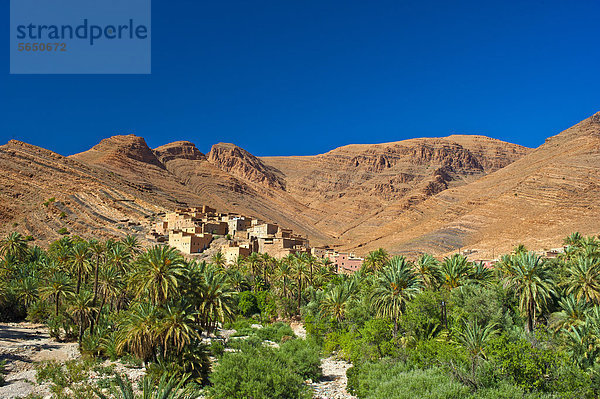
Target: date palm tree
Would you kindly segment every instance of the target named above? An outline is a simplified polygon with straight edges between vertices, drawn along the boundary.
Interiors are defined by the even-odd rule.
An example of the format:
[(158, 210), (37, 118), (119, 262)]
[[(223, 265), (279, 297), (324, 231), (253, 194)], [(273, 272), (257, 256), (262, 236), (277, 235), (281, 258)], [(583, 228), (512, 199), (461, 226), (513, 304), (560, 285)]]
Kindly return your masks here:
[(85, 331), (92, 323), (97, 310), (93, 303), (93, 294), (91, 291), (83, 290), (73, 296), (67, 308), (67, 311), (77, 323), (79, 328), (78, 341), (81, 346), (81, 341)]
[(574, 326), (577, 326), (585, 323), (585, 315), (587, 311), (591, 306), (591, 304), (582, 299), (578, 299), (572, 294), (565, 297), (561, 298), (558, 304), (560, 309), (560, 311), (554, 313), (550, 316), (549, 323), (550, 327), (555, 331), (559, 331), (563, 329), (567, 330)]
[(121, 353), (126, 349), (143, 361), (146, 362), (156, 357), (155, 349), (160, 342), (160, 334), (159, 309), (151, 304), (147, 303), (137, 303), (126, 311), (118, 329), (119, 334), (117, 344), (117, 350)]
[(93, 291), (94, 295), (93, 300), (93, 304), (95, 305), (97, 301), (98, 296), (99, 276), (100, 263), (104, 258), (106, 249), (104, 245), (99, 241), (95, 239), (91, 239), (88, 243), (91, 259), (94, 265), (93, 271), (94, 275), (94, 286)]
[(129, 234), (127, 234), (120, 242), (131, 255), (134, 256), (140, 253), (141, 251), (141, 245), (137, 237), (133, 235)]
[(20, 233), (16, 232), (12, 232), (6, 237), (0, 241), (0, 256), (9, 256), (21, 261), (25, 260), (28, 254), (28, 247), (27, 240)]
[(221, 251), (219, 251), (211, 256), (211, 263), (217, 267), (222, 269), (225, 268), (226, 262), (225, 257)]
[(381, 271), (384, 267), (390, 260), (389, 255), (384, 249), (380, 248), (379, 249), (369, 252), (365, 258), (363, 262), (363, 267), (367, 273), (372, 273)]
[(422, 281), (409, 263), (404, 257), (394, 256), (376, 277), (375, 285), (371, 298), (372, 304), (377, 314), (381, 317), (386, 317), (391, 319), (394, 324), (394, 338), (397, 334), (399, 317), (404, 311), (407, 301), (414, 297), (415, 294), (419, 292), (422, 286)]
[(465, 320), (463, 328), (458, 335), (458, 341), (468, 352), (471, 358), (471, 374), (474, 379), (476, 367), (480, 359), (484, 359), (486, 356), (486, 348), (489, 343), (491, 338), (496, 334), (495, 324), (490, 324), (483, 327), (479, 325), (476, 320), (468, 324)]
[(343, 282), (332, 287), (325, 293), (321, 303), (321, 310), (335, 319), (339, 322), (344, 320), (349, 302), (354, 296), (356, 292), (354, 285)]
[(81, 286), (82, 280), (83, 275), (91, 271), (90, 269), (89, 248), (87, 243), (83, 241), (76, 243), (73, 248), (70, 255), (70, 264), (72, 268), (77, 276), (76, 293), (79, 294)]
[(293, 267), (291, 262), (293, 262), (293, 255), (291, 255), (292, 261), (288, 258), (281, 259), (277, 264), (274, 276), (276, 281), (281, 288), (283, 297), (286, 298), (288, 297), (288, 288), (291, 284), (293, 276)]
[(297, 311), (300, 312), (301, 304), (302, 300), (303, 284), (307, 279), (307, 265), (305, 261), (305, 257), (300, 254), (295, 254), (293, 262), (293, 266), (297, 289)]
[(555, 283), (551, 275), (550, 271), (542, 257), (538, 256), (533, 252), (523, 253), (516, 256), (509, 274), (503, 280), (504, 286), (514, 292), (518, 298), (520, 310), (527, 315), (527, 322), (528, 331), (533, 331), (536, 318), (538, 312), (542, 312), (547, 305), (549, 299), (555, 292)]
[(452, 256), (444, 258), (444, 259), (440, 268), (440, 272), (442, 277), (442, 284), (446, 287), (451, 290), (467, 283), (469, 279), (471, 271), (471, 267), (466, 257), (460, 254), (453, 254)]
[(587, 301), (600, 305), (600, 259), (591, 258), (591, 257), (578, 256), (575, 260), (568, 265), (567, 272), (567, 277), (565, 282), (567, 294), (574, 294), (577, 300), (582, 298)]
[(416, 262), (414, 263), (416, 272), (418, 273), (426, 288), (432, 289), (436, 287), (441, 279), (441, 274), (439, 270), (439, 263), (432, 255), (428, 254), (424, 254), (417, 258)]
[(59, 312), (61, 299), (65, 297), (69, 297), (73, 294), (73, 290), (69, 276), (62, 272), (58, 271), (53, 273), (46, 285), (45, 285), (40, 289), (41, 297), (44, 299), (53, 298), (55, 303), (55, 316), (58, 316)]
[(163, 357), (166, 357), (169, 350), (173, 350), (175, 355), (180, 355), (185, 347), (195, 341), (200, 339), (197, 328), (197, 314), (193, 309), (182, 302), (175, 304), (168, 304), (160, 310), (160, 319), (158, 328), (158, 332), (162, 340), (163, 352)]
[(207, 328), (209, 333), (216, 327), (216, 323), (231, 320), (234, 316), (234, 297), (235, 291), (229, 283), (226, 275), (219, 273), (217, 269), (208, 266), (202, 274), (203, 283), (200, 289), (200, 304), (198, 310), (201, 316), (201, 323), (203, 327)]
[(130, 279), (130, 286), (135, 294), (136, 298), (148, 298), (155, 305), (163, 305), (169, 300), (177, 296), (185, 275), (186, 268), (184, 259), (178, 251), (173, 248), (165, 246), (157, 245), (142, 253), (135, 263), (135, 267)]

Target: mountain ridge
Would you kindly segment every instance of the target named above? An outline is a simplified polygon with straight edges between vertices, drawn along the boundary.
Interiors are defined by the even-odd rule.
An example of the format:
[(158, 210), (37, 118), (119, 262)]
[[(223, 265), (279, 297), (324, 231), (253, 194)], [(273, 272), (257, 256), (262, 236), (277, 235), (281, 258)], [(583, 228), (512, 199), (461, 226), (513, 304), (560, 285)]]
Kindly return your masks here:
[[(89, 150), (66, 157), (28, 144), (12, 141), (0, 147), (0, 180), (3, 184), (0, 212), (4, 233), (16, 222), (24, 233), (38, 234), (41, 240), (56, 239), (58, 226), (67, 225), (75, 232), (88, 236), (99, 231), (106, 235), (123, 235), (118, 221), (127, 219), (145, 227), (158, 213), (178, 207), (207, 204), (227, 212), (235, 212), (274, 222), (308, 236), (313, 245), (330, 245), (362, 254), (381, 246), (395, 253), (413, 254), (426, 251), (441, 255), (465, 247), (480, 247), (478, 256), (488, 256), (519, 241), (544, 246), (556, 241), (560, 228), (583, 226), (586, 232), (600, 228), (595, 221), (585, 221), (586, 210), (595, 211), (599, 208), (597, 201), (587, 197), (600, 191), (593, 183), (600, 175), (594, 165), (585, 173), (578, 156), (593, 164), (600, 159), (600, 112), (548, 140), (542, 146), (532, 149), (481, 135), (451, 135), (447, 137), (417, 138), (386, 143), (344, 145), (322, 154), (303, 156), (257, 157), (235, 144), (218, 142), (204, 155), (191, 141), (177, 141), (151, 149), (142, 137), (132, 135), (108, 137)], [(36, 194), (19, 181), (23, 173), (45, 191), (44, 195)], [(548, 223), (538, 232), (524, 226), (538, 217)], [(573, 223), (567, 222), (566, 208), (578, 212)], [(58, 202), (45, 207), (41, 203), (54, 195)], [(555, 212), (560, 220), (549, 222), (549, 212)], [(58, 177), (63, 184), (53, 185)]]

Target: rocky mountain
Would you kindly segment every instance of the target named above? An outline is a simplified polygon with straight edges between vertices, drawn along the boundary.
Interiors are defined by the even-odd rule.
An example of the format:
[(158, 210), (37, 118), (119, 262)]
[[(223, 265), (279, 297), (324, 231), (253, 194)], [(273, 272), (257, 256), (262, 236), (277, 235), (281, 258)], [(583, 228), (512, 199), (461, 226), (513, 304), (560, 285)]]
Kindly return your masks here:
[(383, 246), (398, 252), (427, 251), (437, 253), (446, 253), (462, 247), (474, 250), (473, 258), (491, 258), (508, 251), (518, 243), (523, 243), (533, 249), (547, 249), (560, 247), (563, 238), (574, 231), (597, 235), (600, 230), (600, 220), (597, 216), (600, 208), (600, 112), (593, 116), (549, 139), (541, 146), (513, 163), (463, 186), (450, 188), (406, 211), (393, 207), (386, 209), (385, 214), (395, 216), (395, 220), (385, 225), (380, 224), (378, 238), (364, 243), (364, 250)]
[(285, 181), (282, 179), (281, 174), (277, 169), (266, 165), (258, 158), (241, 148), (233, 144), (227, 143), (219, 143), (214, 145), (208, 155), (208, 160), (220, 169), (242, 179), (263, 185), (270, 188), (277, 189), (285, 191)]
[(451, 136), (446, 138), (430, 138), (414, 139), (397, 142), (371, 145), (350, 145), (338, 148), (322, 155), (299, 157), (266, 157), (261, 159), (268, 165), (280, 171), (285, 177), (288, 192), (306, 205), (311, 211), (325, 214), (317, 223), (317, 227), (351, 244), (360, 244), (364, 240), (377, 234), (377, 229), (395, 218), (383, 211), (390, 207), (398, 208), (398, 212), (405, 211), (449, 188), (463, 186), (503, 167), (529, 153), (530, 149), (481, 136)]
[(131, 135), (107, 138), (88, 151), (67, 157), (17, 141), (0, 146), (0, 229), (2, 234), (15, 229), (43, 240), (56, 239), (61, 226), (84, 235), (120, 236), (129, 231), (143, 231), (160, 212), (182, 206), (208, 204), (224, 211), (237, 212), (277, 223), (309, 236), (312, 244), (327, 244), (362, 253), (381, 246), (395, 253), (430, 252), (443, 255), (462, 247), (472, 249), (475, 257), (486, 258), (508, 250), (519, 241), (537, 249), (558, 246), (565, 235), (576, 230), (588, 234), (600, 231), (600, 221), (596, 216), (600, 207), (600, 113), (553, 137), (536, 150), (481, 136), (454, 135), (442, 138), (421, 138), (381, 144), (348, 145), (315, 156), (257, 157), (233, 144), (216, 143), (208, 154), (203, 154), (189, 141), (178, 141), (151, 150), (142, 138)]

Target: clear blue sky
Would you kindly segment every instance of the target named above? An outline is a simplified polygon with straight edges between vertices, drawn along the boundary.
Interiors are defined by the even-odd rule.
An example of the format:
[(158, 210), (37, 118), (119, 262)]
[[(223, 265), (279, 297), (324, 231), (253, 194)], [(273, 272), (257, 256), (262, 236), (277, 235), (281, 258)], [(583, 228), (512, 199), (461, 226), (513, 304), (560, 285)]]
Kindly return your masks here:
[[(385, 142), (424, 136), (443, 136), (455, 133), (481, 134), (532, 147), (600, 109), (600, 2), (595, 1), (379, 1), (355, 0), (250, 1), (154, 0), (152, 28), (152, 76), (9, 75), (8, 29), (3, 29), (0, 82), (0, 143), (15, 138), (68, 155), (88, 149), (106, 136), (131, 133), (145, 137), (151, 148), (176, 140), (190, 140), (206, 153), (215, 142), (233, 142), (258, 155), (317, 154), (345, 144)], [(8, 1), (3, 1), (4, 22), (8, 20)]]

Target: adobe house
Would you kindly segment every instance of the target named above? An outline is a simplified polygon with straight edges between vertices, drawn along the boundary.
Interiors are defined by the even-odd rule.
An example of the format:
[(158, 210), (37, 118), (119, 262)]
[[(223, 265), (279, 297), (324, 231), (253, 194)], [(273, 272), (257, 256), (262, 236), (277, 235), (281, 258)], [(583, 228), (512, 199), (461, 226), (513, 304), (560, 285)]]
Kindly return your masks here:
[(197, 234), (180, 231), (169, 231), (169, 246), (173, 247), (186, 254), (200, 253), (208, 248), (213, 238), (211, 234), (201, 233), (203, 234)]

